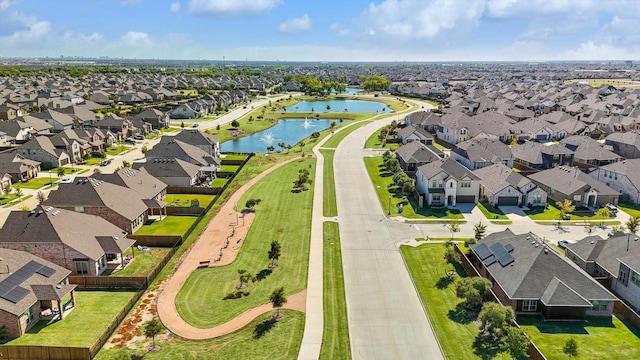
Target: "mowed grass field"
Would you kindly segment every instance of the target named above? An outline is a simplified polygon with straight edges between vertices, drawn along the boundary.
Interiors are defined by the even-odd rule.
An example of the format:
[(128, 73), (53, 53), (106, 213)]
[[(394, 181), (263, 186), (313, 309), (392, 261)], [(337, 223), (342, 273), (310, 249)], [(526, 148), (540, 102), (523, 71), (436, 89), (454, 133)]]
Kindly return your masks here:
[[(179, 313), (186, 321), (196, 327), (205, 328), (226, 322), (248, 309), (269, 301), (269, 296), (276, 288), (283, 286), (287, 295), (292, 295), (306, 288), (313, 191), (313, 185), (308, 191), (293, 192), (292, 184), (298, 177), (298, 172), (303, 169), (308, 170), (312, 179), (315, 172), (315, 159), (302, 159), (280, 168), (269, 174), (244, 194), (239, 203), (244, 204), (248, 198), (259, 198), (263, 201), (256, 208), (256, 216), (246, 238), (242, 243), (242, 249), (233, 263), (223, 267), (200, 269), (191, 274), (176, 298), (176, 305)], [(250, 284), (242, 291), (248, 295), (234, 298), (239, 276), (238, 269), (245, 269), (260, 280)], [(277, 267), (272, 271), (266, 270), (270, 262), (267, 255), (272, 240), (278, 240), (281, 245), (281, 254)]]

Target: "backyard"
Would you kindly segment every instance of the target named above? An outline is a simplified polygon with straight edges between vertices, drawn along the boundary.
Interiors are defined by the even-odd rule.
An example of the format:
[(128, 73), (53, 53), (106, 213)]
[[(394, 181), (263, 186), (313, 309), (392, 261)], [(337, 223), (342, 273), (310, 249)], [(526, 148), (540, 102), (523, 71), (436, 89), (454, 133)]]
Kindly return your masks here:
[(200, 194), (167, 194), (164, 200), (168, 206), (178, 206), (191, 207), (191, 200), (197, 200), (199, 203), (199, 207), (206, 208), (208, 204), (214, 200), (215, 195)]
[(131, 255), (134, 251), (134, 258), (123, 270), (113, 273), (112, 276), (147, 276), (170, 250), (170, 248), (162, 247), (149, 247), (147, 251), (139, 250), (136, 248), (127, 250), (124, 255)]
[[(412, 197), (406, 200), (399, 194), (395, 191), (396, 187), (390, 174), (384, 167), (382, 157), (365, 157), (364, 160), (366, 168), (375, 188), (384, 212), (392, 216), (396, 216), (400, 215), (406, 218), (423, 219), (429, 218), (440, 219), (462, 219), (465, 217), (456, 209), (436, 208), (426, 207), (419, 208), (416, 200)], [(403, 204), (403, 212), (400, 214), (398, 208), (398, 204)]]
[(13, 345), (71, 346), (88, 347), (93, 345), (111, 323), (116, 316), (135, 293), (130, 291), (75, 291), (76, 307), (66, 315), (62, 321), (40, 321), (30, 329), (21, 337), (8, 342)]
[(146, 224), (136, 231), (134, 235), (170, 235), (183, 236), (189, 227), (198, 220), (198, 216), (172, 216), (170, 215), (165, 217), (160, 221), (155, 221), (150, 224)]
[[(176, 298), (176, 306), (183, 319), (194, 326), (204, 328), (220, 324), (230, 320), (246, 310), (268, 301), (269, 294), (277, 287), (284, 286), (286, 295), (292, 295), (306, 288), (313, 190), (293, 192), (292, 182), (298, 178), (299, 170), (309, 170), (311, 180), (315, 172), (314, 167), (315, 159), (305, 159), (285, 165), (271, 173), (248, 190), (238, 203), (243, 205), (249, 198), (259, 198), (263, 201), (256, 207), (256, 216), (246, 238), (242, 241), (242, 248), (236, 259), (232, 264), (219, 268), (214, 267), (197, 270), (190, 275)], [(269, 262), (267, 254), (272, 240), (278, 240), (281, 245), (281, 255), (274, 270), (266, 269)], [(236, 289), (241, 268), (255, 275), (258, 281), (248, 283), (246, 288), (238, 293)]]

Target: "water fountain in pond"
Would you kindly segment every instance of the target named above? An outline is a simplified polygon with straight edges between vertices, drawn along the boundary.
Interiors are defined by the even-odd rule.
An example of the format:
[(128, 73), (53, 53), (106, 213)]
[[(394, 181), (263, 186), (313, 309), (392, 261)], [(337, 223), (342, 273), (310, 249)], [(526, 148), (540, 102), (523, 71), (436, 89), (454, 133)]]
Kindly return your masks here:
[(260, 140), (268, 144), (272, 144), (275, 139), (272, 133), (273, 132), (266, 132), (261, 138), (260, 136)]
[(309, 122), (308, 123), (308, 119), (305, 119), (303, 126), (306, 129), (312, 126), (315, 126)]

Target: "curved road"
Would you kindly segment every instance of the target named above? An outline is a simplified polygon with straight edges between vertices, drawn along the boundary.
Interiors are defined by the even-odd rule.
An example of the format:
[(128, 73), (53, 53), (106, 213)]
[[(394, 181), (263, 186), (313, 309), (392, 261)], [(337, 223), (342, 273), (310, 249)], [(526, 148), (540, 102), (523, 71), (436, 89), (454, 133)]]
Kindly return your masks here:
[(406, 235), (413, 234), (412, 228), (386, 218), (362, 160), (364, 143), (367, 137), (392, 119), (374, 122), (355, 131), (344, 139), (336, 150), (334, 161), (336, 193), (340, 227), (347, 308), (353, 359), (445, 359), (440, 348), (398, 248), (398, 244), (409, 239)]

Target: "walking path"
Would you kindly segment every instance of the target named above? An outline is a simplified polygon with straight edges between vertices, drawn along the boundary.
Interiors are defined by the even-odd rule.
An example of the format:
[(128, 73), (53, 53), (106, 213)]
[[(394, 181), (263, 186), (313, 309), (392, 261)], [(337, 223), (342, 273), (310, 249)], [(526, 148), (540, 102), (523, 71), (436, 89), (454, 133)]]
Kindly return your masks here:
[[(294, 158), (276, 165), (261, 173), (237, 190), (232, 195), (221, 208), (186, 254), (176, 270), (165, 282), (157, 300), (157, 310), (161, 321), (171, 332), (186, 339), (197, 340), (212, 338), (230, 333), (244, 327), (260, 315), (273, 309), (270, 304), (263, 304), (248, 310), (226, 323), (210, 328), (197, 328), (184, 321), (178, 312), (175, 303), (175, 298), (192, 271), (198, 268), (201, 261), (210, 261), (210, 266), (224, 266), (234, 261), (239, 251), (254, 218), (254, 214), (250, 213), (243, 216), (234, 210), (234, 206), (245, 192), (252, 186), (268, 174), (282, 166), (298, 159)], [(304, 312), (306, 303), (306, 289), (296, 294), (289, 296), (285, 308)], [(230, 244), (224, 249), (228, 235)]]

